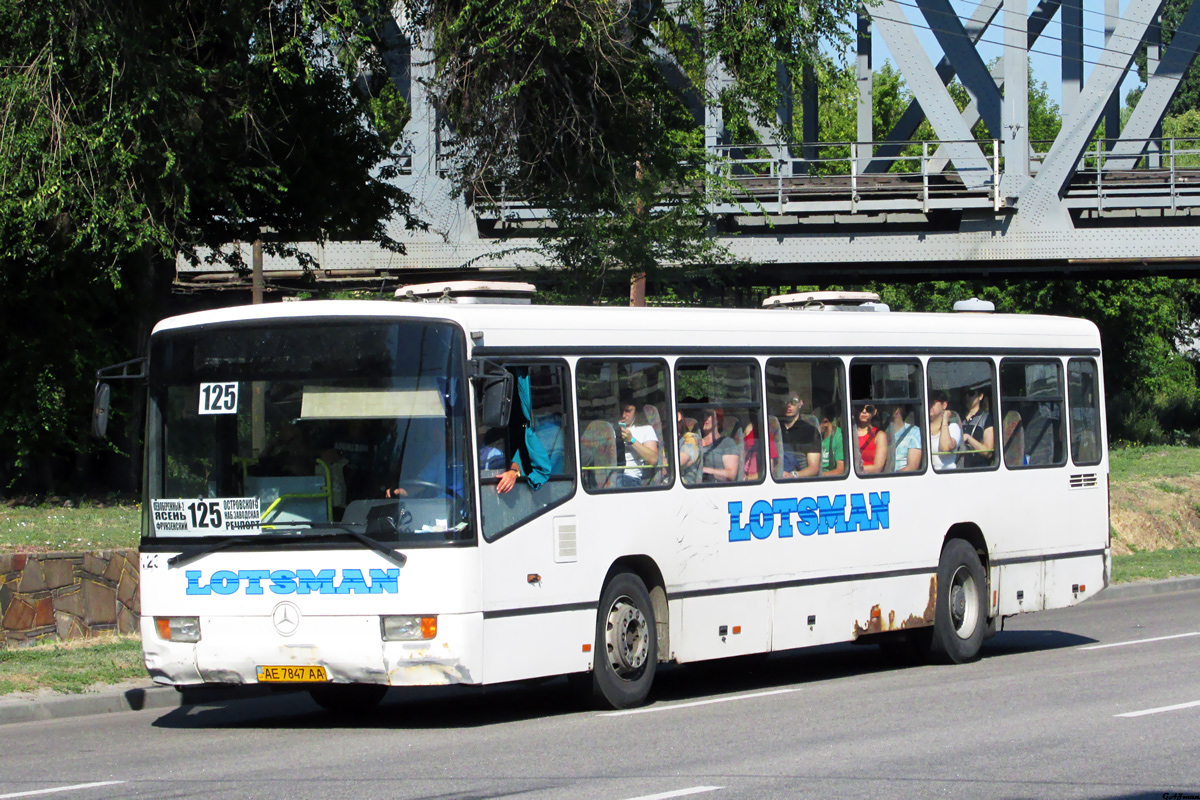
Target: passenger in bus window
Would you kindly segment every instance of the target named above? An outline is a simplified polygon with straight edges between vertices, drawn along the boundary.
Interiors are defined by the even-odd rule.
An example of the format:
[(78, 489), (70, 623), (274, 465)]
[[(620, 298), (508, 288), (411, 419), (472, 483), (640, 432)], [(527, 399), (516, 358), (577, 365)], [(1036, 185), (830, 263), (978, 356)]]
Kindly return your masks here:
[(784, 447), (783, 478), (813, 477), (820, 473), (821, 465), (821, 435), (819, 429), (801, 415), (805, 404), (799, 394), (792, 392), (785, 401), (783, 415), (780, 421), (781, 434)]
[(990, 466), (993, 462), (995, 450), (995, 434), (994, 421), (989, 409), (989, 386), (969, 387), (965, 393), (969, 410), (963, 425), (962, 441), (966, 452), (962, 455), (963, 468), (977, 468)]
[(618, 485), (622, 488), (632, 488), (641, 486), (643, 479), (643, 467), (658, 465), (659, 442), (653, 427), (647, 422), (643, 413), (639, 412), (632, 396), (623, 395), (621, 399), (621, 411), (619, 423), (620, 439), (624, 454), (624, 463), (628, 468), (618, 475)]
[(886, 461), (888, 447), (887, 434), (874, 424), (877, 409), (873, 404), (867, 403), (859, 406), (856, 416), (856, 429), (857, 443), (861, 456), (863, 473), (876, 474), (882, 472)]
[(700, 438), (695, 430), (697, 423), (695, 419), (684, 417), (682, 413), (677, 411), (677, 422), (679, 441), (679, 460), (681, 480), (686, 484), (693, 484), (700, 481), (700, 455), (701, 449)]
[(708, 408), (703, 411), (702, 433), (701, 444), (702, 448), (701, 465), (702, 481), (707, 482), (731, 482), (737, 480), (740, 462), (737, 443), (732, 436), (723, 436), (721, 432), (724, 416), (721, 408)]
[(893, 433), (893, 461), (892, 468), (894, 472), (911, 472), (920, 471), (923, 453), (920, 428), (913, 420), (911, 410), (907, 405), (900, 404), (893, 407), (891, 416), (892, 422), (890, 429)]
[[(743, 447), (744, 479), (748, 481), (758, 480), (758, 463), (757, 432), (754, 422), (748, 422), (743, 429)], [(774, 463), (779, 458), (775, 443), (771, 438), (767, 437), (769, 456), (770, 461)]]
[(825, 476), (834, 477), (843, 475), (845, 471), (845, 459), (844, 438), (837, 417), (833, 415), (825, 415), (820, 422), (820, 430), (822, 439), (821, 462), (821, 474)]
[(957, 469), (957, 452), (962, 439), (962, 428), (957, 419), (957, 415), (949, 409), (949, 399), (947, 393), (941, 390), (932, 390), (929, 396), (930, 439), (932, 447), (932, 459), (935, 470), (943, 471)]

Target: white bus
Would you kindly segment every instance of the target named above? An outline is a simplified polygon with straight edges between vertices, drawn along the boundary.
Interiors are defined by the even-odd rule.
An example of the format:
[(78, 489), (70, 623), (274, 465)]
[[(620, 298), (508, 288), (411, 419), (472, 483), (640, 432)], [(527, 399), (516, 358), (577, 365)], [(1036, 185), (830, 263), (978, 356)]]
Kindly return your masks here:
[(1108, 585), (1110, 558), (1100, 338), (1092, 323), (1068, 318), (987, 314), (815, 313), (798, 310), (639, 309), (315, 300), (208, 311), (163, 320), (153, 332), (150, 354), (145, 528), (141, 546), (142, 633), (147, 667), (154, 680), (170, 685), (289, 683), (329, 708), (376, 703), (388, 687), (501, 682), (569, 674), (602, 704), (626, 708), (645, 702), (659, 662), (683, 663), (849, 641), (911, 643), (953, 662), (972, 660), (1007, 615), (1076, 604)]

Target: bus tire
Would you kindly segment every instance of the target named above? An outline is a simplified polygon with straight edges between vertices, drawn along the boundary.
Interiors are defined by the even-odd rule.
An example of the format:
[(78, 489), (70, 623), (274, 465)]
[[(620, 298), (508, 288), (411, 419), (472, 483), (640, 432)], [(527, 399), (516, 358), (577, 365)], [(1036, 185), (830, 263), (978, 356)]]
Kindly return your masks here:
[(592, 679), (592, 700), (599, 707), (622, 709), (636, 706), (645, 702), (655, 675), (657, 663), (656, 623), (650, 596), (642, 580), (632, 573), (622, 572), (613, 576), (603, 590), (598, 611)]
[(978, 554), (971, 544), (961, 539), (951, 539), (944, 548), (939, 563), (937, 581), (937, 602), (931, 647), (934, 656), (952, 663), (965, 663), (978, 658), (987, 627), (986, 576)]
[(312, 687), (308, 689), (310, 695), (315, 702), (324, 709), (335, 714), (349, 716), (368, 712), (380, 703), (389, 687), (385, 685), (369, 684), (326, 684)]

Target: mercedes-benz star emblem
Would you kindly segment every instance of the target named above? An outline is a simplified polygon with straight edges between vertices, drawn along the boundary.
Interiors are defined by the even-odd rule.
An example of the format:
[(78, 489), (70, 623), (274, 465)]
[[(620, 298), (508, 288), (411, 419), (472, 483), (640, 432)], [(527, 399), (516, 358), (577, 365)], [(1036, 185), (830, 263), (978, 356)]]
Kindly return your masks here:
[(293, 602), (281, 602), (274, 609), (272, 613), (272, 621), (279, 634), (283, 636), (290, 636), (294, 634), (299, 626), (301, 614), (298, 608)]

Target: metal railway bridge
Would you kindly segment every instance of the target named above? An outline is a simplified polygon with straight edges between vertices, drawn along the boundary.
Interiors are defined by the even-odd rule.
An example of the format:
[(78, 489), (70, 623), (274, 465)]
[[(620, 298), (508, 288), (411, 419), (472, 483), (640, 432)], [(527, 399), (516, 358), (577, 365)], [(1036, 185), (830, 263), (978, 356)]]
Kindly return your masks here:
[[(1160, 43), (1159, 16), (1164, 0), (1129, 0), (1122, 15), (1119, 0), (1104, 0), (1103, 9), (1084, 8), (1083, 0), (1044, 0), (1031, 9), (1027, 0), (982, 0), (965, 19), (945, 0), (882, 0), (857, 20), (857, 142), (819, 142), (815, 91), (801, 91), (803, 142), (774, 142), (767, 131), (755, 144), (731, 142), (717, 107), (702, 110), (708, 148), (726, 158), (724, 170), (740, 194), (732, 201), (711, 206), (714, 228), (734, 255), (760, 265), (760, 276), (776, 284), (962, 276), (1166, 273), (1200, 275), (1200, 139), (1163, 139), (1161, 120), (1200, 43), (1200, 0), (1190, 5), (1168, 47)], [(414, 213), (431, 224), (428, 231), (414, 235), (397, 222), (393, 235), (407, 245), (403, 255), (368, 244), (342, 242), (304, 246), (318, 264), (317, 278), (342, 282), (417, 281), (510, 272), (539, 266), (536, 252), (515, 246), (510, 237), (545, 221), (541, 210), (516, 201), (480, 214), (451, 193), (444, 144), (449, 133), (440, 126), (425, 89), (432, 67), (427, 42), (408, 43), (396, 28), (390, 32), (394, 47), (384, 59), (413, 112), (404, 145), (402, 185), (414, 198)], [(1061, 76), (1062, 128), (1054, 142), (1029, 141), (1028, 91), (1007, 91), (1007, 87), (1027, 87), (1029, 54), (1041, 38), (1040, 53), (1056, 50)], [(892, 131), (872, 130), (872, 41), (884, 41), (914, 98)], [(1121, 125), (1119, 89), (1144, 44), (1149, 78), (1133, 114)], [(178, 283), (217, 286), (237, 279), (231, 272), (179, 260)], [(1104, 21), (1104, 43), (1084, 58), (1084, 11)], [(297, 276), (295, 262), (266, 258), (263, 268), (269, 282)], [(977, 46), (990, 27), (1002, 41), (1002, 57), (987, 65)], [(930, 28), (942, 53), (936, 62), (914, 31)], [(971, 102), (960, 112), (947, 86), (957, 76)], [(927, 118), (938, 141), (911, 142), (916, 127)], [(981, 119), (992, 139), (977, 142), (970, 131)], [(790, 129), (791, 107), (779, 108), (779, 129)], [(1043, 35), (1057, 16), (1059, 36)], [(1092, 138), (1103, 120), (1105, 139)]]

